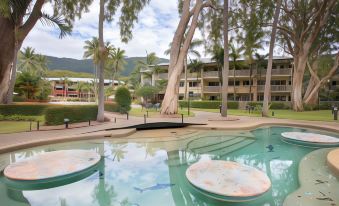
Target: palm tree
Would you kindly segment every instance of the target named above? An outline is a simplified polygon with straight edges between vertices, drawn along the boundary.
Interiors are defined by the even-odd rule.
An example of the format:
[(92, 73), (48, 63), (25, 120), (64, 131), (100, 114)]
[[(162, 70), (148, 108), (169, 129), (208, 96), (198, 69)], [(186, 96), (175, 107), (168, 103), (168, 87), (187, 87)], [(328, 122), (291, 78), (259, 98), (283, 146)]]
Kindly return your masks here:
[(220, 47), (216, 46), (213, 51), (212, 54), (212, 60), (216, 62), (218, 71), (219, 83), (220, 88), (221, 90), (222, 80), (223, 82), (222, 75), (222, 68), (224, 64), (224, 49)]
[(47, 61), (45, 56), (38, 54), (36, 54), (34, 49), (30, 47), (27, 47), (23, 49), (25, 50), (19, 52), (18, 61), (18, 70), (24, 72), (29, 72), (36, 75), (43, 76), (45, 73), (47, 69)]
[(197, 73), (196, 78), (197, 78), (197, 82), (200, 75), (198, 74), (201, 74), (202, 69), (203, 71), (204, 65), (201, 61), (200, 61), (196, 59), (194, 60), (192, 60), (190, 64), (188, 66), (188, 70), (189, 70), (193, 73)]
[(237, 48), (232, 44), (230, 44), (231, 53), (229, 54), (231, 59), (232, 59), (232, 62), (231, 62), (233, 69), (233, 92), (234, 90), (233, 95), (233, 101), (236, 101), (236, 82), (235, 77), (236, 69), (240, 67), (241, 65), (242, 64), (238, 61), (236, 61), (240, 58), (241, 54), (240, 56), (240, 50)]
[(30, 73), (31, 72), (23, 71), (18, 77), (15, 85), (19, 92), (24, 93), (27, 99), (33, 99), (35, 98), (35, 94), (39, 91), (40, 79), (41, 81), (40, 77)]
[(109, 64), (112, 65), (112, 88), (114, 88), (114, 83), (116, 76), (117, 75), (119, 71), (123, 70), (125, 65), (126, 65), (125, 56), (125, 50), (119, 49), (121, 48), (115, 48), (117, 49), (113, 49), (111, 53), (110, 51), (109, 62)]

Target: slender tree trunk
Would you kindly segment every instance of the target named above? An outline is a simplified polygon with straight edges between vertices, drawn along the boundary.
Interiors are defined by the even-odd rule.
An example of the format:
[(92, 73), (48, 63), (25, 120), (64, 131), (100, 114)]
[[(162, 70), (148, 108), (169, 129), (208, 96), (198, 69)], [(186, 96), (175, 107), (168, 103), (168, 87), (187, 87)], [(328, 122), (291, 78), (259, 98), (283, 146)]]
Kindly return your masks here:
[(227, 112), (228, 92), (228, 88), (229, 64), (229, 52), (228, 33), (228, 0), (224, 0), (223, 20), (223, 28), (224, 48), (224, 64), (222, 72), (223, 79), (222, 92), (222, 99), (221, 116), (223, 117), (227, 117)]
[(253, 73), (252, 69), (253, 71), (252, 64), (251, 62), (250, 67), (249, 82), (249, 100), (251, 103), (252, 99), (252, 71)]
[(104, 122), (104, 66), (105, 64), (104, 59), (105, 51), (103, 35), (104, 12), (104, 6), (105, 0), (100, 0), (100, 4), (99, 21), (99, 51), (100, 55), (99, 64), (99, 81), (98, 108), (97, 121), (102, 122)]
[(274, 47), (276, 35), (277, 26), (279, 18), (281, 4), (281, 0), (278, 0), (276, 6), (273, 23), (271, 37), (269, 51), (268, 67), (267, 68), (265, 85), (264, 96), (263, 108), (262, 115), (266, 117), (268, 117), (269, 109), (269, 105), (268, 105), (271, 98), (271, 75), (272, 71), (273, 57)]
[(236, 81), (235, 75), (235, 71), (236, 67), (235, 68), (236, 61), (234, 61), (234, 65), (233, 76), (233, 91), (234, 89), (233, 96), (233, 101), (236, 101), (236, 85), (235, 81)]
[(185, 80), (184, 85), (185, 83), (184, 87), (185, 85), (185, 90), (184, 99), (187, 100), (188, 93), (187, 82), (187, 71), (188, 73), (187, 69), (188, 65), (187, 64), (187, 56), (184, 61), (185, 61), (184, 64)]
[(306, 57), (305, 54), (299, 57), (295, 57), (295, 69), (293, 75), (293, 89), (292, 93), (293, 105), (293, 110), (299, 112), (304, 110), (303, 105), (303, 98), (302, 91), (303, 81), (305, 70), (307, 59), (307, 55)]

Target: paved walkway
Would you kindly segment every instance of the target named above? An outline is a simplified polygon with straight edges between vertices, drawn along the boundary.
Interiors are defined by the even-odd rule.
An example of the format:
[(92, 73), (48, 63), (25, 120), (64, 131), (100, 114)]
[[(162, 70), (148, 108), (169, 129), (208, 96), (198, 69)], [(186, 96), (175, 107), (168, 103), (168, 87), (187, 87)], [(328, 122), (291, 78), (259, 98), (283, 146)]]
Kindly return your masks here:
[[(131, 116), (130, 116), (128, 121), (126, 115), (122, 115), (113, 113), (106, 113), (105, 115), (112, 120), (110, 122), (100, 123), (92, 122), (93, 126), (86, 126), (88, 123), (70, 125), (70, 129), (62, 129), (64, 126), (53, 127), (54, 130), (46, 131), (37, 131), (8, 134), (0, 134), (0, 153), (2, 153), (22, 148), (57, 142), (83, 139), (87, 139), (95, 137), (125, 136), (135, 131), (134, 129), (105, 131), (106, 129), (127, 127), (128, 126), (144, 123), (144, 118)], [(207, 125), (191, 126), (191, 128), (202, 129), (252, 129), (259, 126), (270, 125), (304, 126), (319, 129), (324, 129), (330, 131), (339, 132), (339, 123), (333, 122), (307, 121), (282, 119), (256, 117), (238, 116), (239, 120), (235, 121), (208, 121), (211, 119), (217, 119), (220, 114), (207, 112), (195, 111), (195, 117), (184, 117), (184, 123), (201, 123)], [(181, 122), (181, 118), (162, 118), (158, 117), (156, 118), (147, 118), (147, 123), (156, 122)], [(83, 127), (73, 128), (76, 126), (81, 126)], [(116, 123), (113, 121), (116, 117)]]

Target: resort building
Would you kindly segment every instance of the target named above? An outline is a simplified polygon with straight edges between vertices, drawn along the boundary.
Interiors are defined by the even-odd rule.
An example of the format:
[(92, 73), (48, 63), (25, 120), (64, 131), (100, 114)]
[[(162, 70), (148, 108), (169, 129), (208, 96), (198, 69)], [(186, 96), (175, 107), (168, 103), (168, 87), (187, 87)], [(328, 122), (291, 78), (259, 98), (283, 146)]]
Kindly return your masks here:
[[(255, 61), (252, 65), (248, 65), (243, 59), (237, 62), (237, 66), (236, 70), (230, 60), (229, 81), (228, 93), (230, 100), (239, 101), (262, 101), (263, 97), (265, 81), (266, 69), (266, 63), (259, 65)], [(220, 83), (220, 73), (217, 64), (209, 59), (201, 59), (203, 66), (199, 71), (188, 69), (187, 74), (187, 93), (192, 99), (215, 100), (220, 99), (221, 84)], [(291, 85), (293, 68), (292, 59), (288, 57), (274, 57), (272, 72), (272, 77), (271, 86), (272, 96), (271, 94), (272, 101), (291, 101)], [(151, 75), (145, 75), (145, 73), (152, 72), (146, 69), (141, 70), (141, 85), (155, 85), (156, 81), (169, 79), (167, 71), (168, 65), (167, 63), (157, 65), (161, 67), (164, 72), (154, 73)], [(180, 100), (184, 98), (185, 90), (185, 74), (184, 71), (180, 78), (179, 96)], [(161, 92), (160, 97), (161, 99), (163, 96), (163, 92)]]
[[(94, 97), (94, 91), (93, 93), (94, 88), (93, 86), (94, 82), (94, 78), (46, 78), (51, 84), (52, 88), (51, 97), (54, 98), (62, 97), (77, 98), (89, 98)], [(104, 81), (104, 85), (107, 86), (112, 85), (112, 80), (105, 79)], [(119, 86), (117, 85), (122, 84), (124, 82), (115, 80), (114, 83), (115, 86)]]

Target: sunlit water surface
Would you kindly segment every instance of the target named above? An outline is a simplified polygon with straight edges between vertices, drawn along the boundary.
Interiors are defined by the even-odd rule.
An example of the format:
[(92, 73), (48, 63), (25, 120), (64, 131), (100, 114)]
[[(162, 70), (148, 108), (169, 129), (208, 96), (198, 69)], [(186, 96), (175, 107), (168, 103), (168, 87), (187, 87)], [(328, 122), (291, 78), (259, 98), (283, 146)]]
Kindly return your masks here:
[[(299, 187), (298, 180), (298, 165), (302, 157), (314, 149), (292, 145), (281, 141), (281, 133), (288, 131), (308, 131), (303, 129), (284, 127), (267, 127), (249, 131), (230, 132), (220, 131), (206, 131), (196, 132), (173, 140), (141, 139), (106, 139), (56, 144), (18, 151), (0, 156), (1, 170), (10, 163), (44, 152), (65, 149), (85, 149), (94, 150), (102, 155), (102, 159), (97, 168), (93, 168), (89, 175), (80, 180), (61, 183), (64, 185), (45, 189), (31, 190), (27, 189), (23, 190), (16, 189), (5, 183), (5, 179), (1, 173), (0, 180), (0, 206), (19, 206), (23, 205), (44, 206), (107, 206), (115, 205), (120, 206), (169, 206), (174, 205), (179, 206), (192, 205), (215, 206), (239, 205), (264, 206), (281, 206), (285, 197)], [(253, 201), (245, 203), (230, 203), (215, 201), (196, 191), (187, 181), (185, 174), (187, 167), (200, 159), (205, 159), (231, 160), (258, 168), (267, 173), (272, 182), (272, 187), (267, 193)], [(267, 147), (273, 145), (273, 149)]]

